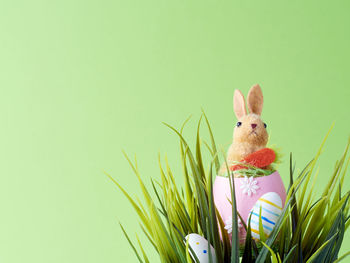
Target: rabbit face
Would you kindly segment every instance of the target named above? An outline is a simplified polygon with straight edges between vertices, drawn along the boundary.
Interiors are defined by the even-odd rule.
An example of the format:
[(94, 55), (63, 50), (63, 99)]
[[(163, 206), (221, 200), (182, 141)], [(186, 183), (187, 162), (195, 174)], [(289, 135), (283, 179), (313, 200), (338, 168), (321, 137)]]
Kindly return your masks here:
[(255, 114), (249, 114), (241, 117), (238, 121), (234, 129), (233, 136), (233, 141), (236, 143), (247, 143), (259, 146), (265, 147), (267, 143), (268, 139), (268, 134), (266, 129), (266, 125), (261, 119), (259, 115)]

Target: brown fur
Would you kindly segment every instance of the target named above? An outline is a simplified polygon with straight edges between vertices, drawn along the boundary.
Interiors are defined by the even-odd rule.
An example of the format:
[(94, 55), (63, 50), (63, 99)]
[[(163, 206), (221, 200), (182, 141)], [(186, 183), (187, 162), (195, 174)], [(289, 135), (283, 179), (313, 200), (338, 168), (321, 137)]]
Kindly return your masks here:
[[(268, 134), (260, 117), (263, 106), (263, 97), (261, 89), (259, 85), (254, 85), (249, 92), (247, 102), (250, 113), (246, 114), (244, 95), (237, 89), (234, 94), (234, 109), (237, 119), (242, 123), (240, 127), (235, 126), (233, 134), (233, 142), (229, 148), (227, 154), (227, 162), (230, 167), (235, 161), (240, 161), (249, 154), (266, 147), (268, 139)], [(224, 162), (219, 173), (222, 174), (226, 172), (226, 165)], [(257, 124), (256, 128), (252, 128), (251, 124)]]
[(252, 87), (248, 94), (247, 101), (247, 105), (250, 113), (254, 113), (260, 116), (263, 108), (263, 96), (262, 91), (259, 85), (257, 84), (253, 86)]
[(240, 102), (244, 101), (244, 97), (241, 91), (239, 90), (235, 90), (234, 95), (233, 101), (234, 111), (238, 119), (246, 115), (247, 113), (246, 108), (244, 103), (243, 104)]

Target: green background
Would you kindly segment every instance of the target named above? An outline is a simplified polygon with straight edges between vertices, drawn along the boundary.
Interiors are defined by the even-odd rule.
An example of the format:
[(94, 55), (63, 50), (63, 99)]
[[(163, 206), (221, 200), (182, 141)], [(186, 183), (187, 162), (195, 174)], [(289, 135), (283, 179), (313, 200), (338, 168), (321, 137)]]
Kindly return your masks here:
[[(261, 1), (195, 0), (99, 1), (0, 1), (0, 121), (1, 172), (0, 193), (1, 206), (0, 229), (0, 262), (8, 263), (31, 262), (137, 262), (118, 225), (120, 220), (135, 241), (133, 233), (141, 233), (136, 216), (127, 201), (104, 174), (104, 169), (116, 178), (133, 196), (140, 193), (135, 177), (121, 153), (121, 148), (131, 155), (137, 154), (141, 173), (147, 182), (150, 175), (158, 179), (157, 153), (166, 154), (180, 184), (181, 180), (178, 156), (178, 139), (160, 122), (165, 121), (177, 127), (192, 113), (193, 118), (186, 131), (186, 136), (192, 141), (196, 122), (203, 106), (211, 122), (218, 145), (225, 149), (230, 143), (235, 119), (232, 108), (232, 96), (235, 88), (240, 88), (246, 96), (251, 85), (258, 82), (262, 86), (265, 98), (263, 117), (268, 125), (272, 143), (280, 147), (286, 156), (279, 170), (283, 178), (287, 183), (289, 151), (294, 153), (299, 169), (311, 159), (334, 120), (335, 126), (321, 159), (320, 188), (329, 177), (335, 160), (339, 158), (349, 135), (350, 62), (349, 1)], [(350, 236), (347, 234), (341, 254), (350, 248)], [(147, 246), (153, 262), (157, 262), (155, 253)], [(349, 179), (344, 188), (350, 189)]]

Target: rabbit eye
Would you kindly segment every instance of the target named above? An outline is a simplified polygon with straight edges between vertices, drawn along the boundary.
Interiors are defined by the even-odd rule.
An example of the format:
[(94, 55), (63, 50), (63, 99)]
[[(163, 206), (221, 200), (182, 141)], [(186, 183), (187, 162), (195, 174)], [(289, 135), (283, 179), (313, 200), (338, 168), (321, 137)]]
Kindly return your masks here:
[(239, 127), (242, 125), (242, 122), (237, 122), (236, 126)]
[(267, 124), (265, 122), (264, 124), (264, 128), (267, 128)]

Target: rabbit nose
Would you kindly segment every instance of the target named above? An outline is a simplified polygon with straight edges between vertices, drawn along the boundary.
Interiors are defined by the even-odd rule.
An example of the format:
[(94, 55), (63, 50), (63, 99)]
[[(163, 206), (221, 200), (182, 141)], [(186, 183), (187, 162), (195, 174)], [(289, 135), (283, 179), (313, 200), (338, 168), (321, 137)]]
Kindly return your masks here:
[(252, 129), (255, 129), (257, 125), (258, 124), (251, 124)]

